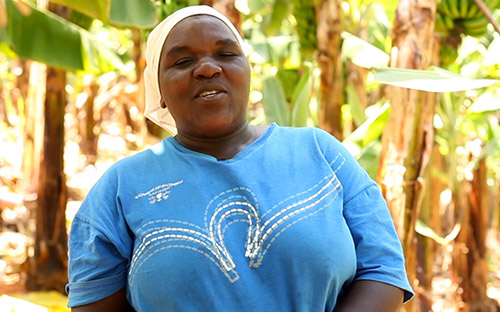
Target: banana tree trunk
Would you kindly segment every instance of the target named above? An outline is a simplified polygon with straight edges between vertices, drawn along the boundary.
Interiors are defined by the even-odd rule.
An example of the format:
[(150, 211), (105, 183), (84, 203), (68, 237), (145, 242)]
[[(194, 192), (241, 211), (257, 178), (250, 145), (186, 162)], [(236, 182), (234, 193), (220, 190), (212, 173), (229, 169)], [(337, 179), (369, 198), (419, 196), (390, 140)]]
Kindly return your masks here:
[[(418, 267), (416, 276), (419, 282), (417, 292), (424, 295), (419, 297), (417, 311), (432, 311), (433, 300), (431, 295), (433, 288), (432, 284), (433, 280), (437, 246), (435, 242), (430, 238), (423, 236), (419, 236), (417, 250)], [(437, 191), (438, 194), (443, 188), (442, 184), (432, 176), (432, 169), (429, 165), (426, 169), (424, 181), (428, 191), (424, 192), (420, 215), (420, 220), (435, 230), (440, 228), (439, 218), (439, 197), (435, 197)], [(439, 153), (437, 149), (433, 149), (430, 162), (434, 165), (439, 164)], [(441, 231), (437, 230), (438, 234)]]
[[(379, 170), (377, 179), (381, 187), (394, 220), (397, 231), (402, 242), (405, 253), (408, 276), (411, 284), (416, 286), (417, 247), (416, 243), (415, 226), (426, 187), (424, 177), (424, 171), (431, 155), (433, 136), (432, 118), (435, 99), (435, 94), (408, 89), (393, 87), (388, 87), (386, 96), (391, 104), (391, 115), (382, 136), (382, 151)], [(393, 45), (390, 66), (399, 68), (426, 69), (432, 62), (434, 39), (433, 37), (437, 0), (401, 0), (398, 5), (393, 31)], [(415, 311), (417, 299), (410, 301), (405, 307), (406, 311)]]
[(29, 84), (25, 104), (25, 117), (23, 153), (23, 186), (25, 194), (35, 194), (37, 190), (40, 161), (43, 138), (43, 124), (42, 120), (43, 112), (43, 100), (45, 97), (46, 75), (46, 65), (36, 62), (30, 62), (29, 76), (28, 83)]
[(341, 53), (342, 40), (341, 36), (342, 28), (341, 20), (342, 16), (341, 11), (341, 1), (337, 0), (323, 0), (315, 2), (317, 26), (317, 38), (318, 42), (317, 61), (321, 71), (319, 97), (319, 127), (327, 131), (333, 135), (339, 140), (343, 140), (343, 129), (341, 111), (341, 107), (344, 101), (343, 93), (344, 89), (343, 67)]
[[(66, 100), (66, 72), (62, 70), (48, 67), (46, 73), (46, 83), (42, 124), (44, 125), (43, 138), (43, 145), (41, 151), (41, 159), (38, 180), (38, 197), (36, 213), (36, 224), (34, 254), (28, 261), (27, 278), (27, 289), (32, 290), (56, 290), (65, 294), (64, 288), (67, 281), (67, 238), (65, 213), (67, 200), (64, 167), (64, 119)], [(63, 15), (67, 12), (64, 8), (50, 5), (51, 10), (59, 15)]]
[(65, 177), (63, 169), (64, 125), (64, 117), (66, 98), (65, 93), (66, 75), (64, 71), (52, 68), (47, 68), (47, 84), (44, 114), (44, 141), (38, 186), (38, 205), (36, 215), (35, 253), (29, 264), (27, 287), (32, 290), (49, 290), (54, 289), (64, 293), (64, 287), (67, 280), (67, 241), (65, 211), (66, 203), (66, 196)]
[[(143, 44), (141, 30), (137, 28), (132, 29), (133, 52), (132, 53), (135, 65), (135, 86), (137, 87), (133, 92), (127, 91), (127, 88), (123, 89), (119, 96), (119, 101), (122, 103), (124, 112), (127, 120), (127, 125), (129, 125), (133, 140), (127, 140), (127, 142), (132, 149), (136, 149), (141, 148), (146, 140), (147, 134), (147, 128), (146, 119), (144, 118), (145, 102), (145, 88), (143, 75), (145, 66), (146, 65), (142, 50), (142, 46)], [(159, 137), (161, 137), (161, 128), (157, 126), (156, 132), (160, 133)]]
[(490, 216), (488, 200), (489, 196), (489, 188), (486, 183), (487, 179), (487, 169), (485, 157), (479, 161), (478, 167), (474, 172), (474, 176), (472, 182), (466, 182), (459, 197), (459, 202), (465, 206), (463, 211), (466, 215), (462, 219), (462, 229), (460, 234), (454, 244), (453, 255), (452, 277), (459, 286), (462, 291), (460, 291), (462, 303), (461, 311), (468, 312), (498, 311), (499, 307), (495, 301), (487, 297), (487, 286), (489, 279), (489, 268), (488, 264), (486, 239), (488, 230), (490, 226)]
[(25, 103), (28, 93), (29, 81), (30, 73), (29, 69), (30, 65), (30, 62), (26, 60), (19, 60), (15, 63), (17, 63), (16, 84), (16, 93), (14, 97), (16, 98), (14, 101), (18, 114), (21, 113), (20, 110), (22, 106), (19, 105), (21, 99)]
[(96, 133), (96, 129), (98, 120), (95, 118), (94, 101), (97, 95), (99, 87), (94, 77), (91, 77), (88, 81), (84, 80), (85, 82), (83, 89), (86, 95), (86, 99), (83, 105), (78, 111), (79, 132), (81, 137), (80, 146), (82, 152), (86, 157), (88, 164), (95, 164), (97, 156), (98, 138), (98, 134)]

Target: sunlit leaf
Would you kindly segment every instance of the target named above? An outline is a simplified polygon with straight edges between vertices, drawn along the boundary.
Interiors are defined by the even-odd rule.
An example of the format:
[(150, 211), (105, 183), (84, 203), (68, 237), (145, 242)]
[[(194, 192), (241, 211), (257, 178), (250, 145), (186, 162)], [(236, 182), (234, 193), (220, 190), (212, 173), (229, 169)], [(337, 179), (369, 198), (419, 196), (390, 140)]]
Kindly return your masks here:
[(500, 37), (496, 36), (489, 46), (486, 54), (482, 63), (483, 66), (498, 66), (499, 63), (500, 65)]
[(342, 54), (349, 59), (355, 64), (361, 67), (366, 68), (371, 68), (386, 67), (389, 62), (389, 55), (383, 51), (374, 46), (367, 42), (347, 32), (343, 32), (342, 35), (343, 39), (344, 39), (342, 47)]
[(124, 27), (151, 28), (157, 23), (154, 3), (150, 0), (98, 0), (92, 1), (92, 5), (89, 5), (89, 0), (51, 0), (51, 2), (60, 4), (71, 8), (87, 15), (93, 18), (99, 19), (107, 24)]
[(490, 92), (485, 92), (481, 94), (467, 110), (468, 114), (479, 114), (490, 113), (495, 111), (500, 110), (500, 98), (492, 93)]
[(374, 113), (369, 116), (367, 120), (363, 123), (344, 140), (349, 141), (359, 145), (361, 147), (365, 146), (381, 135), (382, 131), (388, 120), (390, 115), (390, 105), (386, 103), (374, 112)]
[(486, 143), (482, 150), (480, 157), (477, 158), (481, 159), (482, 157), (491, 156), (500, 156), (500, 137), (495, 137), (490, 141)]
[(267, 14), (263, 17), (263, 21), (261, 25), (263, 32), (270, 36), (276, 35), (280, 29), (283, 21), (289, 13), (291, 6), (291, 2), (287, 0), (275, 0), (273, 6), (271, 10), (271, 14)]
[(265, 0), (235, 0), (234, 3), (235, 8), (242, 13), (246, 15), (253, 13), (261, 12), (266, 6), (267, 4)]
[(374, 140), (363, 148), (357, 156), (356, 158), (360, 165), (365, 169), (372, 179), (376, 179), (377, 174), (380, 162), (380, 157), (382, 146), (381, 141)]
[(366, 116), (365, 116), (363, 107), (358, 94), (355, 87), (352, 83), (348, 83), (345, 88), (345, 91), (347, 95), (348, 103), (352, 119), (356, 125), (360, 125), (366, 120)]
[(282, 126), (289, 125), (289, 110), (287, 105), (285, 93), (282, 87), (281, 83), (279, 79), (275, 77), (267, 77), (263, 82), (263, 104), (265, 112), (266, 120), (268, 122), (275, 122)]
[[(0, 299), (1, 306), (9, 306), (9, 311), (34, 311), (67, 312), (71, 310), (67, 306), (68, 298), (56, 291), (48, 291), (46, 292), (32, 292), (7, 296), (2, 296)], [(0, 309), (1, 311), (5, 310)]]
[(456, 224), (450, 233), (444, 237), (438, 234), (430, 227), (422, 221), (418, 219), (415, 225), (415, 231), (419, 234), (429, 238), (433, 240), (437, 243), (444, 246), (448, 245), (451, 242), (457, 237), (459, 233), (461, 228), (460, 224)]
[(81, 32), (81, 44), (82, 48), (83, 68), (88, 72), (98, 73), (103, 72), (107, 72), (123, 66), (123, 64), (121, 60), (115, 52), (109, 49), (96, 45), (96, 41), (94, 37), (89, 33), (85, 32)]
[[(9, 17), (8, 29), (9, 37), (11, 43), (14, 51), (21, 57), (40, 61), (52, 65), (60, 65), (60, 67), (76, 69), (82, 69), (83, 67), (80, 46), (80, 36), (78, 30), (70, 25), (61, 18), (49, 12), (42, 12), (32, 7), (30, 15), (24, 15), (17, 7), (12, 0), (6, 0)], [(26, 3), (23, 5), (33, 5)]]
[(418, 70), (395, 68), (378, 68), (374, 69), (373, 81), (399, 87), (431, 92), (451, 92), (462, 91), (486, 87), (490, 86), (496, 83), (500, 83), (500, 80), (486, 79), (473, 79), (461, 76), (437, 67), (432, 67), (428, 70)]
[(2, 311), (16, 312), (19, 311), (42, 312), (47, 312), (47, 308), (30, 302), (25, 300), (6, 295), (0, 295), (0, 304)]
[(93, 35), (81, 28), (50, 12), (41, 11), (28, 2), (23, 4), (30, 7), (30, 14), (26, 15), (19, 11), (12, 0), (6, 0), (9, 19), (8, 25), (0, 32), (6, 36), (0, 36), (0, 40), (9, 45), (12, 50), (20, 57), (35, 60), (56, 67), (68, 70), (84, 70), (90, 73), (100, 73), (121, 66), (121, 62), (116, 53), (97, 40)]
[(366, 0), (362, 2), (369, 4), (370, 3), (377, 3), (382, 5), (383, 6), (388, 17), (392, 17), (392, 19), (394, 18), (397, 7), (399, 2), (398, 1), (388, 0)]
[(307, 66), (294, 91), (291, 102), (292, 108), (291, 125), (299, 127), (307, 126), (307, 122), (310, 114), (309, 108), (309, 104), (311, 99), (312, 87), (312, 81), (311, 68)]
[(150, 28), (155, 26), (156, 22), (156, 14), (154, 5), (151, 0), (110, 0), (109, 21), (111, 24), (119, 26), (143, 28)]

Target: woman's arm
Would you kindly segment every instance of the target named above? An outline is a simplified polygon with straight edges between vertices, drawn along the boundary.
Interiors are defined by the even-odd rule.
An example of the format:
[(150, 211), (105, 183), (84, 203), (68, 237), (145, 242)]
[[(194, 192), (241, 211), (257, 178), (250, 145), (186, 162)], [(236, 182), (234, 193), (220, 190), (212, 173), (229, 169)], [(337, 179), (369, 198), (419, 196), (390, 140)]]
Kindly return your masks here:
[(122, 288), (121, 290), (110, 296), (96, 302), (89, 304), (72, 308), (71, 311), (74, 312), (133, 312), (134, 310), (127, 301), (126, 296), (126, 288)]
[(353, 282), (344, 296), (339, 299), (340, 300), (334, 312), (357, 312), (361, 311), (366, 312), (397, 312), (401, 306), (403, 301), (403, 290), (391, 285), (385, 283), (368, 280), (361, 280)]

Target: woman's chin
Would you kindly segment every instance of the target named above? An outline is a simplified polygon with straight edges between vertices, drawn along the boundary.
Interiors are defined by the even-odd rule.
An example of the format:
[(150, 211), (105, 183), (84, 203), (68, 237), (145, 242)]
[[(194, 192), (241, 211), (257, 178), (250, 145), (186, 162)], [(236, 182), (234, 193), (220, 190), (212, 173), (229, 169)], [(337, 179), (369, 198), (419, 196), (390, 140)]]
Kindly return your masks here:
[(198, 122), (195, 127), (190, 127), (188, 131), (188, 129), (179, 129), (179, 132), (183, 132), (191, 136), (202, 137), (210, 138), (223, 136), (238, 132), (241, 128), (245, 122), (235, 122), (234, 120), (220, 119), (211, 119), (205, 122), (201, 121)]

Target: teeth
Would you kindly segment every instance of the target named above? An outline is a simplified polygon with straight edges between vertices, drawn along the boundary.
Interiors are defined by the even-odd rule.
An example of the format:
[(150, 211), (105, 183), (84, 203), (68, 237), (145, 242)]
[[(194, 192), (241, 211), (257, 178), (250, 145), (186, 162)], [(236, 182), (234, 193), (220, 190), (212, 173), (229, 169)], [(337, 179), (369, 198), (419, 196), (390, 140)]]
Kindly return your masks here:
[(205, 91), (200, 94), (201, 97), (211, 97), (216, 95), (219, 91), (215, 90), (210, 90), (212, 91)]

